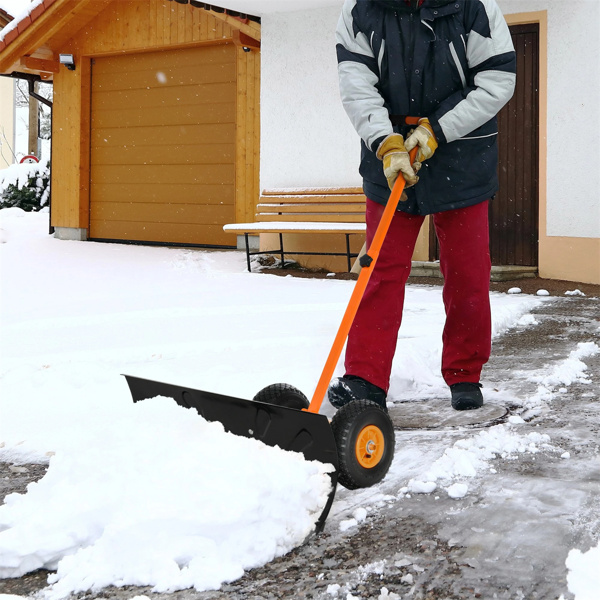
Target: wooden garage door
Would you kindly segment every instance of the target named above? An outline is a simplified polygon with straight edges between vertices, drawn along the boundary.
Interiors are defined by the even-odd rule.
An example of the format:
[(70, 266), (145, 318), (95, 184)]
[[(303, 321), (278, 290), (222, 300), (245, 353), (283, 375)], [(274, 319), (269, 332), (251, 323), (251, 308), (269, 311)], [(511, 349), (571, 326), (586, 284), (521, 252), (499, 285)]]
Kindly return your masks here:
[(94, 60), (92, 69), (91, 154), (91, 199), (90, 238), (96, 239), (206, 245), (230, 245), (232, 239), (221, 230), (224, 223), (235, 222), (234, 206), (236, 83), (235, 48), (229, 44), (208, 47), (99, 58)]

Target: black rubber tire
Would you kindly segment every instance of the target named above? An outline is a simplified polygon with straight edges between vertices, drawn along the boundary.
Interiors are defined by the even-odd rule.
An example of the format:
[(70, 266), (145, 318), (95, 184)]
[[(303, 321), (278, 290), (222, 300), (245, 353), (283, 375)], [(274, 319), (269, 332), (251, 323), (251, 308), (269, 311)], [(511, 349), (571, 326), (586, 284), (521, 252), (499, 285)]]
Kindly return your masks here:
[[(365, 400), (356, 400), (345, 405), (338, 410), (332, 419), (331, 424), (338, 452), (339, 466), (338, 473), (339, 483), (348, 489), (368, 488), (382, 481), (389, 469), (393, 459), (395, 447), (395, 437), (393, 425), (387, 413), (377, 403)], [(383, 435), (384, 443), (383, 455), (377, 464), (371, 468), (366, 468), (359, 463), (355, 450), (358, 437), (361, 431), (371, 425), (377, 427)]]
[(255, 401), (301, 410), (309, 407), (310, 403), (305, 394), (295, 387), (289, 384), (283, 383), (276, 383), (268, 386), (259, 391), (252, 400)]

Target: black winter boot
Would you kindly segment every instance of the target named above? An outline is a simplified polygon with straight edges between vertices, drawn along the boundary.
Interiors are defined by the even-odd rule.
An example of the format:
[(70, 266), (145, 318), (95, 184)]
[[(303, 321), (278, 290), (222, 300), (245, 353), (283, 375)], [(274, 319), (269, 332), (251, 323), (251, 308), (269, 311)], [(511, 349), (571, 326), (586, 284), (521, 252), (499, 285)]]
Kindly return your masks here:
[(480, 408), (483, 404), (483, 396), (480, 388), (482, 387), (480, 383), (464, 382), (463, 382), (450, 385), (452, 400), (451, 398), (452, 407), (457, 410), (471, 410)]
[(386, 392), (380, 388), (360, 377), (352, 375), (346, 375), (342, 377), (334, 379), (331, 383), (328, 390), (328, 397), (329, 401), (334, 407), (339, 408), (355, 400), (367, 400), (372, 401), (378, 404), (387, 412), (386, 401)]

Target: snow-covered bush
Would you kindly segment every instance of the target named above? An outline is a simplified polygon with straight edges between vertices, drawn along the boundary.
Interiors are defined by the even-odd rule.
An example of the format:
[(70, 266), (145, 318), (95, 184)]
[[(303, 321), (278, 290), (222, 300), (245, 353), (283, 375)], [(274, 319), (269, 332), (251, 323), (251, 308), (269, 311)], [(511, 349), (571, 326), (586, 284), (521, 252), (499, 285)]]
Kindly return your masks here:
[(38, 211), (48, 204), (50, 192), (50, 173), (49, 164), (36, 163), (26, 164), (14, 164), (0, 171), (0, 208), (17, 207), (29, 212)]

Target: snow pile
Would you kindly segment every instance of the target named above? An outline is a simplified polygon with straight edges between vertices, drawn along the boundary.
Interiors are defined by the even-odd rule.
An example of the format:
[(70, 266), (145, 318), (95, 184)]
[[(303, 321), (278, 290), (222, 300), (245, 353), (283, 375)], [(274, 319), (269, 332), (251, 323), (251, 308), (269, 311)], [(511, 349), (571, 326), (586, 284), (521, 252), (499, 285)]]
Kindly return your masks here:
[(327, 473), (333, 467), (305, 461), (302, 455), (271, 448), (259, 442), (225, 433), (221, 424), (207, 422), (194, 411), (181, 408), (169, 398), (158, 398), (122, 407), (118, 420), (109, 423), (110, 414), (91, 414), (86, 438), (79, 447), (75, 443), (69, 452), (59, 451), (51, 458), (49, 472), (24, 495), (11, 494), (0, 509), (0, 577), (15, 577), (38, 568), (59, 569), (48, 581), (54, 582), (49, 597), (65, 597), (68, 593), (97, 589), (111, 585), (153, 585), (156, 592), (194, 587), (200, 590), (219, 588), (220, 584), (240, 577), (245, 570), (266, 563), (303, 542), (324, 508), (331, 486)]
[[(503, 294), (496, 295), (491, 293), (492, 303), (492, 329), (494, 338), (516, 325), (531, 324), (520, 320), (528, 314), (528, 312), (546, 300), (532, 296), (527, 296), (513, 295), (507, 296)], [(501, 302), (502, 297), (512, 302)], [(499, 300), (495, 304), (494, 300)]]
[(566, 561), (566, 565), (569, 571), (567, 577), (568, 589), (575, 596), (575, 600), (597, 600), (600, 588), (600, 542), (597, 546), (584, 553), (577, 549), (571, 550)]
[(591, 381), (587, 366), (582, 359), (597, 355), (600, 351), (600, 347), (594, 342), (584, 342), (578, 344), (577, 349), (572, 351), (568, 358), (553, 367), (549, 373), (532, 376), (530, 380), (539, 384), (536, 393), (525, 400), (523, 404), (523, 418), (530, 419), (540, 414), (545, 406), (551, 401), (557, 388), (561, 389), (565, 386), (569, 386), (575, 383), (589, 384)]
[(457, 479), (472, 478), (484, 469), (489, 470), (491, 461), (498, 458), (511, 459), (525, 453), (534, 454), (542, 450), (553, 450), (548, 435), (535, 432), (522, 435), (513, 430), (513, 423), (505, 425), (498, 425), (482, 431), (472, 437), (459, 440), (451, 447), (446, 449), (443, 455), (418, 477), (410, 480), (407, 485), (400, 490), (400, 494), (415, 493), (431, 493), (437, 489), (438, 485), (447, 486), (446, 491), (451, 498), (462, 498), (468, 493), (468, 485), (456, 481)]
[(550, 374), (544, 376), (532, 378), (532, 381), (536, 381), (546, 388), (551, 389), (564, 385), (569, 386), (576, 382), (583, 383), (590, 383), (591, 381), (586, 372), (588, 368), (582, 359), (597, 355), (600, 351), (600, 347), (594, 342), (583, 342), (578, 344), (577, 349), (571, 352), (569, 357), (552, 370)]

